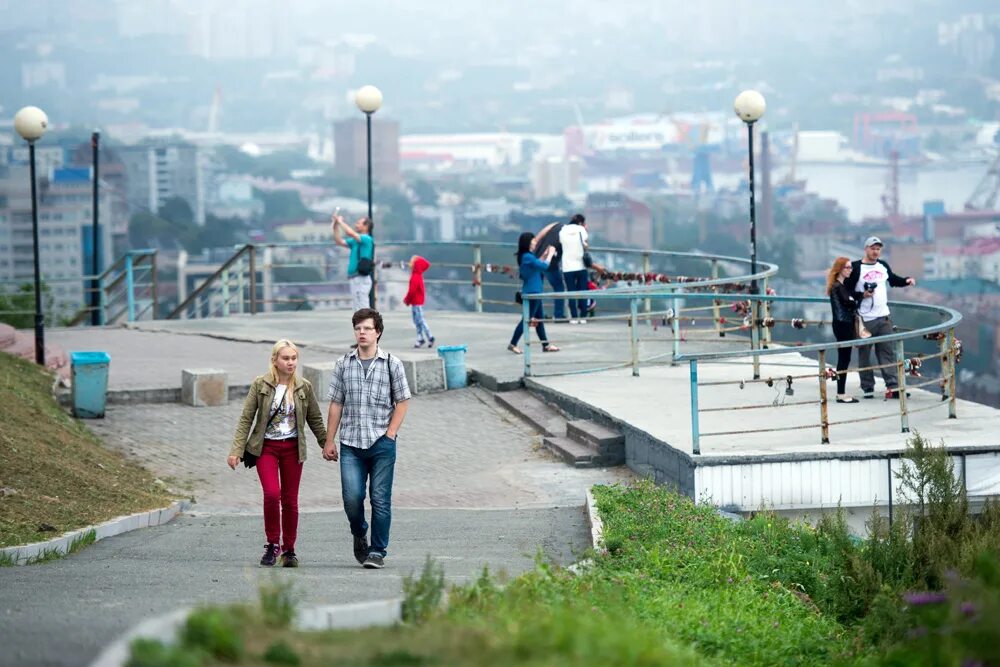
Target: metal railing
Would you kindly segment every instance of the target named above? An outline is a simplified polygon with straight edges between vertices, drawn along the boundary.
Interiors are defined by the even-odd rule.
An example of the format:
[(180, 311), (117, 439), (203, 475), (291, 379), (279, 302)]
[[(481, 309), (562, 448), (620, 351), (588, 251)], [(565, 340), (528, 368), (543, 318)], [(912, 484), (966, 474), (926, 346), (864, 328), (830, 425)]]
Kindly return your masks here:
[[(131, 321), (155, 318), (158, 301), (157, 270), (157, 250), (136, 250), (127, 252), (103, 272), (96, 276), (89, 274), (71, 278), (53, 278), (41, 276), (44, 287), (71, 285), (80, 285), (84, 305), (73, 311), (65, 321), (70, 327), (93, 321), (92, 314), (97, 313), (99, 324), (115, 324), (124, 320)], [(31, 277), (0, 281), (0, 290), (10, 297), (13, 290), (20, 290), (22, 285), (30, 285)], [(2, 315), (26, 315), (34, 313), (33, 309), (0, 309)]]

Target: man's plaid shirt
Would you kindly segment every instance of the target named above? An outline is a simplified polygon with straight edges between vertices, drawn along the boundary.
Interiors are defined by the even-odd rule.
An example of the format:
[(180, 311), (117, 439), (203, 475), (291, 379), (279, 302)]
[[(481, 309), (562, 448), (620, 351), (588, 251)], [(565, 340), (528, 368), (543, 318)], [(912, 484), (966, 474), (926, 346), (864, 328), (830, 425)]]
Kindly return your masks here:
[(389, 354), (378, 347), (376, 356), (372, 362), (366, 375), (356, 349), (338, 360), (334, 369), (328, 391), (328, 399), (343, 406), (339, 431), (341, 444), (361, 449), (370, 448), (387, 431), (394, 404), (411, 398), (402, 362), (395, 356), (391, 356), (392, 387), (395, 394), (390, 402)]

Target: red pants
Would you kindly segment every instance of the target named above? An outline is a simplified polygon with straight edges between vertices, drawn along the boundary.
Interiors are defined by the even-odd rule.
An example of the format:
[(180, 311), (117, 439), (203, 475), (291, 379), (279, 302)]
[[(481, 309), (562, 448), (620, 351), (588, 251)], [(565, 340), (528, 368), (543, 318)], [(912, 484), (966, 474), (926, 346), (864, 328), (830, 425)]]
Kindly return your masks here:
[(263, 508), (266, 539), (268, 543), (280, 544), (283, 551), (294, 550), (297, 535), (299, 487), (303, 464), (298, 460), (298, 446), (297, 437), (284, 440), (264, 440), (262, 452), (258, 460), (256, 468), (263, 492)]

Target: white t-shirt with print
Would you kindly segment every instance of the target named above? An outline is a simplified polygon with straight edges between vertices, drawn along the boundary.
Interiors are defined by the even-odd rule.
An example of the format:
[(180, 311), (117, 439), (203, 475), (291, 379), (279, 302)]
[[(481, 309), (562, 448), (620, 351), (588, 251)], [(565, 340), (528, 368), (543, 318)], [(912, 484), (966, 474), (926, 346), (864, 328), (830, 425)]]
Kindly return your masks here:
[(864, 283), (873, 283), (877, 285), (870, 298), (858, 298), (859, 303), (858, 312), (864, 321), (869, 321), (881, 317), (887, 317), (891, 314), (888, 305), (888, 270), (880, 260), (873, 264), (867, 264), (863, 262), (860, 266), (860, 274), (855, 291), (862, 294), (865, 290)]
[(578, 224), (565, 224), (559, 232), (559, 239), (562, 246), (562, 272), (580, 271), (586, 268), (583, 262), (584, 244), (589, 238), (586, 228)]
[[(272, 404), (268, 416), (273, 412), (277, 411), (265, 435), (266, 439), (277, 440), (287, 439), (297, 436), (297, 428), (294, 403), (294, 398), (290, 396), (285, 397), (287, 386), (279, 383), (276, 388)], [(279, 407), (279, 398), (281, 403)]]

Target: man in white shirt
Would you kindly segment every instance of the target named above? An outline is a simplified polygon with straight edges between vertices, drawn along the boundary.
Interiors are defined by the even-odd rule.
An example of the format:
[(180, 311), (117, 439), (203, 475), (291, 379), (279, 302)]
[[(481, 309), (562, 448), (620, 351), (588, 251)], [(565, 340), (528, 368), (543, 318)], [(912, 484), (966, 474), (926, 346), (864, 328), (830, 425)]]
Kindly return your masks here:
[[(914, 278), (897, 276), (887, 263), (880, 259), (883, 247), (882, 241), (873, 235), (865, 240), (865, 258), (852, 262), (852, 274), (845, 282), (847, 288), (860, 294), (858, 312), (872, 337), (891, 335), (894, 331), (888, 304), (888, 287), (903, 287), (917, 284)], [(858, 346), (858, 363), (860, 367), (871, 366), (872, 347), (880, 365), (891, 364), (880, 369), (885, 382), (887, 399), (899, 399), (898, 382), (893, 343), (873, 341), (873, 345)], [(859, 371), (863, 398), (874, 399), (874, 372), (870, 370)]]
[[(562, 270), (567, 292), (587, 291), (588, 277), (587, 267), (584, 260), (588, 245), (588, 234), (585, 223), (585, 217), (581, 214), (575, 214), (569, 222), (559, 230), (559, 240), (562, 247)], [(586, 323), (587, 305), (587, 298), (569, 299), (569, 305), (571, 317), (570, 324), (581, 324)]]

